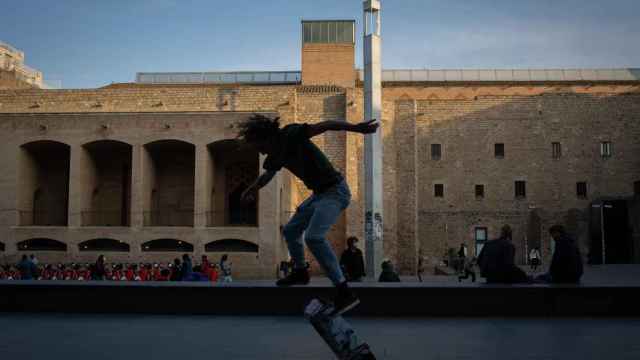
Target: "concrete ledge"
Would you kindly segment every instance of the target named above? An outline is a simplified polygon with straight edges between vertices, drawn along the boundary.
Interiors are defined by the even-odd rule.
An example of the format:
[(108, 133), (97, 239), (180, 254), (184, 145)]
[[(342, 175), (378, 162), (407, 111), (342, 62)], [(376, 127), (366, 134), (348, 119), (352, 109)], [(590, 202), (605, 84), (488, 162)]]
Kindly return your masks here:
[[(0, 311), (9, 312), (119, 313), (250, 315), (302, 315), (304, 304), (314, 297), (331, 297), (334, 289), (323, 285), (313, 285), (302, 287), (278, 288), (266, 282), (254, 282), (226, 284), (192, 283), (147, 283), (91, 282), (75, 283), (55, 281), (0, 281)], [(640, 287), (620, 286), (477, 285), (473, 284), (428, 286), (411, 284), (354, 284), (353, 286), (363, 302), (351, 314), (362, 316), (521, 316), (530, 317), (563, 316), (640, 316)]]

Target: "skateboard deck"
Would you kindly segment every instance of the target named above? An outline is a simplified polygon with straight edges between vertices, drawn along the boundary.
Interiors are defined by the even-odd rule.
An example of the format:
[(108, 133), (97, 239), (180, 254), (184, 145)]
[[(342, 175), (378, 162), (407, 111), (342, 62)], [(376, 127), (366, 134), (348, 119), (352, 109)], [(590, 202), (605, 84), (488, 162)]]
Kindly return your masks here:
[(367, 360), (371, 359), (376, 360), (368, 344), (359, 339), (351, 325), (341, 316), (334, 317), (330, 315), (333, 310), (333, 306), (319, 299), (314, 299), (305, 307), (305, 316), (310, 322), (314, 328), (340, 360)]

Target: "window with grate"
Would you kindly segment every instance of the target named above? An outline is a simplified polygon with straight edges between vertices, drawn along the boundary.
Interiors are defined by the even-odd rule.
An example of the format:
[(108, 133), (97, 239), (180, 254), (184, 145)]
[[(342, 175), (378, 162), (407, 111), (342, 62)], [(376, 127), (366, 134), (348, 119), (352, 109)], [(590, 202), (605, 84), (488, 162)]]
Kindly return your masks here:
[(484, 185), (478, 184), (479, 185), (475, 185), (475, 195), (476, 199), (480, 199), (484, 198), (485, 194), (485, 192)]
[(487, 228), (485, 227), (476, 227), (475, 230), (475, 241), (476, 249), (475, 256), (479, 256), (488, 238), (487, 233)]
[(515, 197), (518, 198), (525, 198), (526, 196), (526, 182), (524, 181), (515, 181)]
[(601, 142), (601, 156), (604, 158), (608, 158), (612, 156), (612, 143), (608, 141), (604, 142)]
[(442, 150), (441, 144), (431, 144), (431, 159), (434, 160), (441, 160)]
[(578, 198), (587, 198), (587, 183), (585, 182), (577, 182), (576, 185), (576, 193)]
[(444, 185), (442, 184), (435, 184), (434, 187), (434, 196), (437, 197), (444, 197)]
[(494, 153), (496, 158), (504, 158), (505, 154), (505, 147), (503, 143), (496, 143), (494, 147)]
[(552, 145), (552, 156), (554, 159), (558, 159), (562, 157), (562, 151), (561, 144), (558, 142), (553, 142)]

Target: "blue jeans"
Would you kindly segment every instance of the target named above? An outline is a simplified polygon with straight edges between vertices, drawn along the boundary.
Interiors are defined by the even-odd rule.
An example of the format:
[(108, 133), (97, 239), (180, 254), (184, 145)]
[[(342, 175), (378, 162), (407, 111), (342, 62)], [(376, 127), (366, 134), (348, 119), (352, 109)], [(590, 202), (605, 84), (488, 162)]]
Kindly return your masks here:
[(302, 236), (304, 232), (304, 240), (314, 256), (335, 286), (342, 283), (345, 279), (337, 258), (331, 246), (326, 239), (326, 234), (342, 212), (350, 204), (351, 194), (347, 184), (344, 180), (333, 187), (321, 193), (314, 193), (299, 205), (295, 213), (283, 229), (283, 235), (287, 243), (290, 254), (297, 268), (301, 268), (305, 266), (304, 248)]

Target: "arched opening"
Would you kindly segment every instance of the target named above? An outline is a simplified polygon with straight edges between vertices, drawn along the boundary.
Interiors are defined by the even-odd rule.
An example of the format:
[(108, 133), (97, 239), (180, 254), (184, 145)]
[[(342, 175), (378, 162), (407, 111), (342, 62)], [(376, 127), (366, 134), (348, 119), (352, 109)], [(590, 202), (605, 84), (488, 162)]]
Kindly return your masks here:
[(259, 247), (255, 244), (244, 240), (234, 239), (223, 239), (207, 243), (205, 246), (205, 252), (232, 252), (239, 253), (237, 252), (248, 253), (258, 253)]
[(87, 226), (128, 226), (130, 222), (131, 180), (132, 146), (126, 143), (112, 140), (99, 140), (84, 145), (83, 148), (86, 152), (82, 158), (84, 198), (82, 214), (82, 225)]
[(17, 243), (17, 247), (19, 251), (59, 251), (63, 252), (67, 251), (67, 245), (64, 243), (53, 239), (45, 238), (34, 238), (26, 240)]
[(195, 145), (186, 142), (177, 140), (163, 140), (154, 142), (145, 145), (145, 156), (143, 180), (145, 192), (144, 205), (144, 226), (193, 226), (194, 222), (195, 155)]
[(127, 243), (113, 239), (103, 238), (98, 238), (82, 242), (78, 246), (80, 251), (89, 251), (112, 252), (129, 252), (131, 247)]
[(192, 244), (180, 240), (174, 239), (157, 239), (146, 242), (141, 245), (141, 250), (144, 252), (193, 252), (194, 248)]
[(259, 156), (257, 151), (253, 148), (245, 146), (237, 140), (223, 140), (208, 145), (212, 173), (210, 177), (211, 198), (210, 211), (208, 215), (208, 226), (257, 226), (257, 219), (258, 199), (249, 204), (241, 203), (240, 198), (243, 191), (257, 178), (259, 169)]
[(68, 203), (70, 156), (70, 147), (63, 143), (46, 140), (40, 140), (21, 145), (18, 162), (18, 198), (19, 226), (66, 226), (68, 222)]

